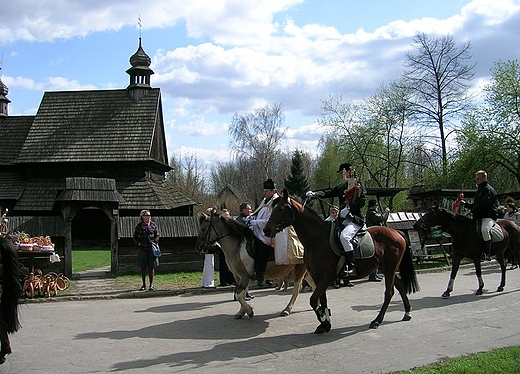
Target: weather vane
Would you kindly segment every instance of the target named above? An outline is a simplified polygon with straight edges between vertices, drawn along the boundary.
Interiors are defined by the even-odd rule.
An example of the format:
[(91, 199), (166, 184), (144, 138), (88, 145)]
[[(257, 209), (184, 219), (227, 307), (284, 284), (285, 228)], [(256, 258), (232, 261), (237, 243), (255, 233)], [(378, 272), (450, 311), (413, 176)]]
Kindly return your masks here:
[(139, 34), (139, 38), (141, 38), (142, 23), (141, 22), (140, 13), (138, 17)]

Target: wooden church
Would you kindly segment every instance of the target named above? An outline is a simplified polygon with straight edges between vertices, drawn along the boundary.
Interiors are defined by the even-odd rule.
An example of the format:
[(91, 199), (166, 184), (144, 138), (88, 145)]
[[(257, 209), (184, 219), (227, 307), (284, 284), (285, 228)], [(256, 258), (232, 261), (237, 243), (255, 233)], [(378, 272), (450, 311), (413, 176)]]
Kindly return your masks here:
[(151, 60), (143, 48), (139, 37), (139, 48), (129, 59), (131, 67), (126, 72), (131, 79), (127, 89), (80, 91), (61, 91), (45, 92), (36, 115), (8, 116), (8, 89), (0, 79), (0, 135), (3, 156), (0, 160), (0, 206), (3, 212), (8, 209), (8, 227), (11, 232), (21, 231), (33, 236), (50, 236), (62, 261), (51, 265), (48, 257), (21, 253), (21, 260), (68, 275), (72, 275), (73, 248), (101, 245), (111, 250), (111, 272), (115, 275), (136, 271), (136, 246), (131, 239), (142, 209), (151, 209), (152, 219), (159, 225), (162, 254), (160, 270), (184, 270), (202, 267), (202, 258), (194, 252), (198, 225), (193, 213), (194, 202), (166, 181), (165, 176), (171, 169), (168, 162), (160, 88), (151, 88), (150, 77), (155, 72), (150, 68)]

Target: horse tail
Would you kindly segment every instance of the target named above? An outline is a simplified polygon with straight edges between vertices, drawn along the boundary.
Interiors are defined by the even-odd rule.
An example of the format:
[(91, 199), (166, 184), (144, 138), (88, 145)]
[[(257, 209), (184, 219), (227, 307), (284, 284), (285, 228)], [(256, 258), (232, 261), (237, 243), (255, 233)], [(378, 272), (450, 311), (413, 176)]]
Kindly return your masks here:
[(418, 292), (420, 288), (414, 267), (410, 244), (408, 240), (405, 235), (401, 232), (399, 233), (405, 238), (406, 246), (401, 262), (399, 266), (400, 277), (404, 285), (407, 294)]
[(6, 332), (11, 334), (19, 330), (21, 326), (19, 321), (18, 304), (22, 289), (20, 281), (20, 276), (18, 259), (18, 255), (12, 246), (10, 240), (0, 236), (0, 248), (1, 254), (3, 279), (2, 292), (0, 304), (0, 323), (4, 324)]

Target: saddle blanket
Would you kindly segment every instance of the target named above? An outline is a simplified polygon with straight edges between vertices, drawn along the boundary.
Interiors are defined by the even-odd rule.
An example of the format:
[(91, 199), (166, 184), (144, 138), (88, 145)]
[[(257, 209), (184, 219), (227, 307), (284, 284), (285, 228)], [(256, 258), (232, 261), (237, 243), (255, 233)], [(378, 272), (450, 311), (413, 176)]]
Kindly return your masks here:
[(293, 227), (289, 226), (283, 230), (275, 236), (274, 249), (274, 253), (275, 263), (278, 265), (299, 264), (303, 263), (303, 255), (304, 251), (303, 246), (298, 237)]

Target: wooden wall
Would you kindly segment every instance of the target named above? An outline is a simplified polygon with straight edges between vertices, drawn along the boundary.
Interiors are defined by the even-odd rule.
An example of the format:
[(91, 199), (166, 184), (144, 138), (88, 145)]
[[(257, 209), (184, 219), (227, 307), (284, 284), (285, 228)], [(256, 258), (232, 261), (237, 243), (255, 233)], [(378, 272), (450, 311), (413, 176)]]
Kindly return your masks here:
[[(171, 238), (161, 237), (160, 242), (160, 246), (162, 255), (159, 260), (160, 266), (156, 269), (158, 273), (164, 272), (197, 271), (202, 271), (204, 256), (196, 252), (195, 248), (196, 238), (192, 237)], [(118, 240), (119, 248), (119, 255), (118, 260), (119, 266), (118, 275), (136, 273), (141, 272), (136, 263), (138, 249), (131, 238), (122, 238)]]

